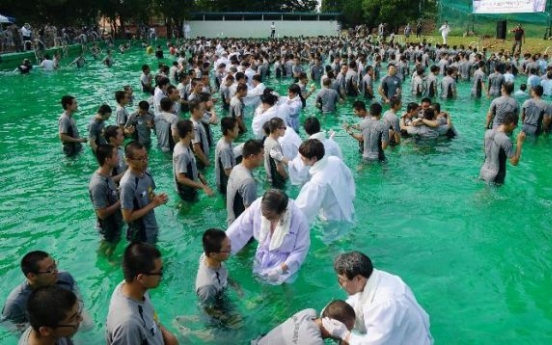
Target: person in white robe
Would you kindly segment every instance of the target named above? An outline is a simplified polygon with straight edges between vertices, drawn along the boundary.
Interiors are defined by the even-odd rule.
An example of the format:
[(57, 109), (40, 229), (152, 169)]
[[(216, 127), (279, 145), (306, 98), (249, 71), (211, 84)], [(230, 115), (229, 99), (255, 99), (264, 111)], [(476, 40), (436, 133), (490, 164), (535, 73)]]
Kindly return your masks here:
[(297, 132), (299, 129), (300, 124), (299, 121), (300, 113), (302, 109), (302, 102), (300, 96), (301, 91), (297, 84), (292, 84), (288, 89), (288, 96), (280, 98), (279, 105), (287, 105), (287, 115), (285, 120), (287, 125), (292, 128)]
[[(305, 121), (303, 127), (306, 133), (310, 136), (309, 139), (316, 139), (322, 142), (324, 146), (326, 156), (334, 156), (342, 159), (343, 155), (340, 146), (332, 139), (336, 132), (330, 131), (330, 138), (326, 140), (326, 133), (322, 131), (319, 120), (315, 117), (308, 117)], [(299, 154), (294, 159), (289, 162), (288, 166), (288, 170), (290, 181), (293, 185), (301, 185), (308, 181), (310, 177), (309, 172), (309, 167), (305, 166)]]
[(244, 98), (243, 102), (244, 102), (245, 106), (257, 107), (261, 101), (260, 97), (262, 96), (266, 87), (262, 82), (260, 74), (255, 74), (252, 78), (252, 86), (248, 88), (247, 94)]
[(252, 130), (256, 139), (261, 140), (265, 135), (263, 127), (265, 123), (269, 121), (273, 118), (278, 116), (278, 106), (274, 104), (278, 101), (276, 96), (269, 92), (265, 92), (260, 98), (262, 103), (256, 108), (252, 122)]
[(268, 283), (275, 285), (293, 281), (307, 254), (310, 246), (310, 230), (308, 222), (304, 215), (294, 202), (283, 192), (272, 188), (249, 206), (230, 226), (226, 232), (231, 242), (232, 254), (239, 252), (249, 241), (252, 236), (258, 243), (253, 266), (253, 272)]
[(309, 139), (301, 144), (299, 150), (299, 154), (305, 166), (310, 167), (309, 173), (311, 176), (310, 180), (303, 186), (296, 200), (297, 205), (305, 215), (309, 222), (312, 223), (318, 214), (323, 221), (332, 221), (352, 223), (354, 218), (354, 208), (353, 201), (355, 197), (355, 181), (349, 168), (337, 157), (325, 155), (324, 145), (318, 139)]
[(418, 303), (410, 288), (399, 277), (374, 268), (371, 261), (365, 254), (358, 252), (350, 252), (339, 255), (334, 262), (334, 267), (339, 283), (349, 296), (347, 302), (355, 309), (356, 321), (352, 334), (343, 323), (333, 319), (323, 319), (323, 326), (331, 334), (352, 345), (401, 344), (432, 345), (433, 341), (430, 331), (429, 316)]

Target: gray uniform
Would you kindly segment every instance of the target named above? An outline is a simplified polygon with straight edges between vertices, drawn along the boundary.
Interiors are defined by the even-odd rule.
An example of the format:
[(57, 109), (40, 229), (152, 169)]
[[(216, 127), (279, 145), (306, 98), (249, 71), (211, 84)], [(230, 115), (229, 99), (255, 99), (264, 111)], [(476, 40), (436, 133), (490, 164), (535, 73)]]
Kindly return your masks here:
[(228, 272), (223, 263), (219, 269), (213, 269), (207, 266), (205, 262), (205, 254), (202, 254), (199, 261), (199, 268), (196, 276), (195, 287), (196, 293), (203, 304), (211, 305), (216, 304), (217, 300), (221, 297), (221, 293), (227, 288)]
[(239, 117), (243, 117), (243, 115), (244, 103), (239, 98), (235, 97), (233, 97), (230, 101), (230, 116), (234, 118)]
[(106, 325), (106, 345), (128, 345), (133, 344), (164, 345), (164, 341), (160, 330), (155, 319), (155, 312), (148, 293), (144, 294), (144, 301), (139, 301), (125, 296), (122, 292), (123, 281), (115, 289), (111, 297)]
[[(140, 176), (135, 175), (129, 168), (120, 180), (121, 206), (122, 210), (136, 210), (141, 209), (148, 205), (153, 199), (154, 191), (156, 187), (153, 179), (149, 173), (145, 172)], [(156, 220), (154, 210), (152, 209), (142, 217), (128, 224), (127, 238), (129, 241), (138, 240), (145, 242), (152, 243), (156, 241), (159, 229)]]
[(456, 81), (450, 76), (448, 75), (443, 78), (441, 82), (441, 86), (440, 95), (442, 99), (445, 99), (454, 97), (454, 94), (456, 90)]
[(232, 143), (228, 143), (223, 136), (218, 142), (216, 146), (215, 153), (215, 173), (216, 183), (220, 193), (222, 194), (226, 194), (228, 180), (228, 176), (226, 175), (225, 170), (233, 168), (237, 164), (233, 152), (233, 148)]
[(328, 88), (323, 88), (318, 94), (316, 98), (316, 104), (321, 104), (322, 113), (330, 113), (336, 111), (336, 104), (339, 100), (339, 94), (335, 90)]
[[(0, 323), (8, 321), (14, 324), (24, 324), (28, 322), (26, 311), (26, 305), (29, 297), (33, 290), (26, 280), (20, 285), (12, 290), (8, 296), (1, 314)], [(59, 271), (56, 285), (67, 290), (73, 291), (78, 296), (80, 296), (77, 285), (70, 273), (62, 271)]]
[(96, 145), (105, 144), (106, 144), (106, 140), (102, 134), (105, 126), (105, 124), (103, 120), (99, 121), (94, 117), (93, 117), (90, 122), (88, 128), (89, 135), (88, 136), (89, 141), (95, 141)]
[(246, 168), (242, 163), (233, 168), (228, 181), (226, 199), (226, 203), (228, 218), (228, 224), (230, 224), (250, 205), (257, 199), (257, 188), (256, 183), (250, 170)]
[(252, 341), (251, 345), (293, 345), (297, 344), (304, 345), (323, 345), (324, 343), (319, 326), (314, 321), (317, 317), (315, 309), (306, 309), (297, 313), (280, 325), (275, 328), (266, 335), (260, 339)]
[[(18, 345), (30, 345), (30, 336), (32, 331), (32, 327), (28, 327), (25, 331), (21, 336), (18, 342)], [(58, 338), (60, 339), (56, 339), (55, 345), (73, 345), (72, 339), (68, 338)]]
[[(68, 136), (76, 139), (80, 138), (77, 126), (75, 121), (72, 116), (69, 116), (64, 112), (59, 119), (59, 132), (68, 135)], [(63, 150), (66, 155), (70, 156), (76, 154), (82, 150), (82, 143), (75, 143), (63, 142)]]
[(400, 133), (399, 119), (397, 115), (393, 112), (389, 110), (384, 113), (382, 120), (386, 128), (391, 129), (397, 133)]
[(381, 122), (368, 117), (360, 123), (360, 128), (362, 132), (363, 140), (363, 159), (369, 161), (385, 161), (385, 156), (382, 145), (383, 142), (389, 142), (389, 132), (387, 127)]
[(129, 116), (128, 112), (125, 108), (118, 105), (116, 111), (116, 119), (117, 125), (121, 126), (122, 125), (124, 126), (127, 122)]
[(534, 135), (538, 135), (542, 133), (542, 123), (544, 115), (547, 109), (547, 104), (541, 99), (529, 99), (524, 102), (522, 107), (525, 117), (523, 124), (523, 131), (528, 134)]
[(381, 81), (381, 87), (382, 85), (384, 95), (389, 99), (394, 96), (397, 96), (397, 90), (401, 88), (401, 79), (395, 75), (395, 76), (388, 75), (384, 77), (383, 77)]
[(489, 92), (490, 96), (497, 97), (501, 95), (501, 88), (504, 82), (504, 78), (502, 74), (497, 72), (493, 72), (495, 73), (490, 74), (488, 80), (489, 78)]
[(208, 157), (210, 149), (207, 132), (201, 121), (202, 120), (197, 121), (193, 119), (191, 119), (191, 120), (193, 124), (193, 129), (194, 135), (191, 142), (193, 146), (195, 144), (200, 144), (200, 146), (205, 156)]
[(184, 201), (192, 202), (197, 200), (197, 189), (182, 184), (177, 181), (177, 175), (183, 173), (190, 179), (197, 182), (199, 181), (199, 177), (197, 169), (197, 165), (195, 157), (190, 147), (186, 147), (180, 142), (175, 145), (173, 156), (173, 171), (176, 190)]
[(134, 139), (136, 140), (146, 147), (151, 147), (151, 130), (149, 126), (148, 127), (148, 122), (153, 121), (154, 117), (149, 113), (141, 115), (137, 112), (133, 112), (129, 117), (124, 127), (135, 126)]
[(480, 171), (480, 178), (484, 180), (488, 183), (502, 184), (504, 182), (506, 174), (506, 162), (507, 158), (511, 158), (516, 154), (511, 139), (503, 132), (498, 131), (495, 129), (488, 129), (485, 134), (484, 144), (485, 156), (485, 161)]
[(362, 79), (361, 88), (361, 92), (365, 98), (371, 99), (374, 97), (373, 92), (374, 92), (373, 83), (372, 77), (368, 74), (365, 74), (363, 78)]
[(473, 78), (473, 82), (472, 86), (471, 95), (474, 97), (481, 97), (483, 89), (482, 90), (482, 85), (481, 83), (485, 81), (485, 77), (486, 77), (485, 73), (480, 69), (477, 69), (474, 73)]
[(499, 126), (503, 123), (503, 119), (505, 114), (511, 112), (515, 114), (519, 115), (519, 107), (516, 100), (514, 98), (507, 96), (502, 96), (491, 101), (490, 110), (493, 116), (492, 128), (496, 129)]
[(174, 140), (172, 136), (172, 130), (176, 130), (176, 125), (178, 121), (178, 117), (174, 114), (165, 112), (160, 112), (155, 118), (155, 128), (157, 136), (158, 142), (158, 147), (164, 152), (170, 152), (174, 146)]
[[(115, 204), (119, 200), (119, 196), (117, 188), (111, 176), (104, 176), (96, 171), (92, 176), (89, 185), (89, 193), (94, 209), (97, 210), (105, 208)], [(111, 215), (102, 220), (97, 216), (96, 228), (104, 240), (111, 243), (115, 243), (120, 240), (123, 221), (121, 211), (122, 210), (118, 209)]]
[(311, 75), (310, 76), (312, 80), (317, 82), (320, 81), (321, 78), (324, 73), (324, 69), (321, 65), (319, 66), (313, 65), (310, 70), (311, 71)]

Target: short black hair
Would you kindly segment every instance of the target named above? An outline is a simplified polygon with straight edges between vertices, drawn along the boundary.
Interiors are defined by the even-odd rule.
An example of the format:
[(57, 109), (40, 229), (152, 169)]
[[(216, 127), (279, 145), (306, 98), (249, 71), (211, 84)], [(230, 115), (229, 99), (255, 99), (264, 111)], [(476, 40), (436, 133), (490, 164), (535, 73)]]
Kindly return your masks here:
[(109, 143), (111, 138), (115, 138), (116, 137), (118, 132), (120, 129), (120, 127), (115, 125), (108, 125), (104, 130), (104, 137), (107, 143)]
[(160, 102), (160, 109), (166, 112), (170, 112), (174, 104), (174, 102), (167, 97), (163, 97)]
[(189, 102), (188, 105), (190, 113), (193, 114), (195, 110), (200, 108), (201, 103), (200, 102), (196, 100), (193, 100)]
[(376, 102), (370, 105), (370, 114), (373, 116), (380, 116), (382, 111), (382, 107), (380, 103)]
[(510, 95), (514, 90), (514, 84), (511, 82), (505, 82), (504, 84), (503, 82), (503, 87), (507, 94)]
[(263, 151), (263, 145), (259, 140), (251, 139), (247, 141), (246, 141), (243, 146), (242, 153), (243, 158), (247, 158), (251, 155), (256, 155)]
[(111, 157), (113, 154), (114, 146), (113, 146), (109, 144), (99, 144), (97, 148), (95, 154), (97, 159), (100, 166), (104, 165), (107, 158)]
[(193, 124), (191, 120), (187, 119), (182, 119), (184, 120), (179, 120), (176, 125), (178, 135), (181, 139), (187, 136), (187, 134), (193, 131)]
[(280, 190), (276, 189), (270, 189), (265, 192), (261, 200), (261, 209), (263, 213), (269, 211), (275, 212), (277, 215), (283, 214), (286, 209), (287, 209), (289, 198), (286, 193)]
[(350, 280), (351, 280), (358, 275), (360, 275), (366, 278), (370, 277), (374, 269), (370, 258), (366, 255), (360, 252), (356, 251), (352, 251), (341, 254), (334, 260), (334, 269), (336, 273), (340, 275), (344, 275)]
[(305, 131), (308, 135), (312, 135), (320, 132), (321, 130), (321, 126), (319, 120), (315, 117), (310, 117), (306, 118), (303, 126), (305, 130)]
[(150, 106), (148, 102), (146, 101), (141, 101), (138, 103), (138, 107), (143, 110), (148, 111)]
[(77, 298), (74, 292), (63, 288), (57, 285), (50, 286), (40, 287), (32, 291), (27, 301), (26, 310), (29, 322), (34, 331), (39, 332), (40, 327), (49, 327), (54, 328), (69, 315), (67, 315), (77, 302)]
[(509, 112), (505, 114), (503, 118), (503, 124), (508, 125), (513, 124), (513, 123), (517, 124), (519, 120), (519, 116), (516, 114), (512, 112)]
[(75, 97), (70, 95), (64, 95), (61, 99), (61, 104), (64, 110), (65, 110), (71, 105), (72, 105), (75, 99)]
[(112, 113), (112, 109), (109, 105), (105, 104), (102, 104), (98, 109), (98, 114), (103, 115), (105, 115), (109, 113)]
[(417, 110), (419, 106), (418, 104), (414, 102), (410, 102), (409, 104), (408, 102), (407, 108), (407, 112), (411, 112), (413, 110)]
[(354, 109), (358, 111), (363, 110), (361, 111), (366, 111), (366, 106), (364, 102), (359, 100), (357, 100), (353, 102), (353, 109)]
[(227, 135), (229, 133), (228, 132), (232, 131), (237, 123), (237, 119), (232, 117), (223, 117), (221, 121), (221, 131), (223, 135)]
[(319, 162), (324, 156), (325, 152), (323, 143), (317, 139), (310, 139), (305, 141), (300, 145), (299, 149), (299, 153), (304, 157), (308, 159), (313, 159), (311, 158), (316, 157)]
[(222, 243), (227, 236), (225, 232), (222, 230), (214, 228), (210, 228), (204, 232), (202, 238), (202, 242), (205, 255), (208, 256), (212, 253), (218, 253), (221, 249)]
[(155, 268), (155, 259), (161, 258), (161, 252), (154, 246), (150, 244), (141, 242), (135, 242), (128, 245), (124, 252), (122, 266), (124, 278), (127, 283), (131, 283), (139, 274), (152, 272)]
[(117, 103), (120, 103), (127, 95), (125, 91), (124, 91), (119, 90), (115, 92), (115, 99)]
[(128, 158), (134, 158), (134, 155), (135, 151), (144, 149), (144, 145), (137, 141), (131, 141), (125, 145), (125, 157)]
[(349, 304), (342, 300), (334, 300), (327, 305), (324, 309), (321, 315), (322, 318), (328, 317), (329, 318), (334, 319), (341, 322), (346, 325), (349, 324), (354, 324), (356, 318), (356, 314), (353, 308)]
[(49, 257), (50, 255), (43, 251), (32, 251), (23, 256), (20, 264), (21, 270), (26, 277), (29, 273), (37, 273), (39, 270), (39, 262)]

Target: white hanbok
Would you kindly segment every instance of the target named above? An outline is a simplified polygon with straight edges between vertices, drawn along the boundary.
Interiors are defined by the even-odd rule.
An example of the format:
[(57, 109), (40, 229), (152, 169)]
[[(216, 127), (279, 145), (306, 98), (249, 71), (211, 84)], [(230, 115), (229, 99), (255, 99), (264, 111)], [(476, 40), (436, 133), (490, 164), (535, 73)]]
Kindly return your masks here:
[(351, 335), (349, 345), (403, 344), (430, 345), (434, 343), (430, 331), (429, 316), (417, 302), (410, 288), (399, 277), (380, 270), (374, 269), (362, 292), (348, 298), (347, 303), (352, 306), (356, 314), (356, 319), (354, 331)]
[(356, 193), (354, 179), (350, 170), (339, 158), (332, 156), (324, 156), (321, 160), (317, 162), (311, 167), (309, 171), (311, 178), (302, 188), (296, 200), (296, 203), (311, 224), (319, 213), (321, 219), (325, 221), (335, 221), (352, 223), (354, 218), (354, 207), (353, 203)]
[(226, 233), (230, 240), (233, 254), (239, 252), (248, 242), (252, 236), (258, 241), (258, 245), (253, 266), (253, 272), (262, 278), (266, 280), (270, 272), (284, 263), (288, 266), (288, 270), (279, 276), (278, 280), (270, 283), (277, 284), (284, 283), (294, 276), (304, 262), (310, 246), (310, 230), (308, 222), (304, 215), (294, 202), (290, 198), (286, 212), (272, 234), (270, 230), (270, 222), (261, 214), (261, 198), (258, 198), (231, 224)]

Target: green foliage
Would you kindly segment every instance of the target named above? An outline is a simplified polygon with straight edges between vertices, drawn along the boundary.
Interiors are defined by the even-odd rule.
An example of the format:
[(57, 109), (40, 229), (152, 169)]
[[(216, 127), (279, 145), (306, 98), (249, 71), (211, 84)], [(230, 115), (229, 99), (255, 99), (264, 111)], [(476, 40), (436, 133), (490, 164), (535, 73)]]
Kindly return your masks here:
[(199, 11), (222, 12), (311, 12), (317, 7), (317, 0), (282, 0), (278, 1), (272, 0), (196, 0), (196, 9)]

